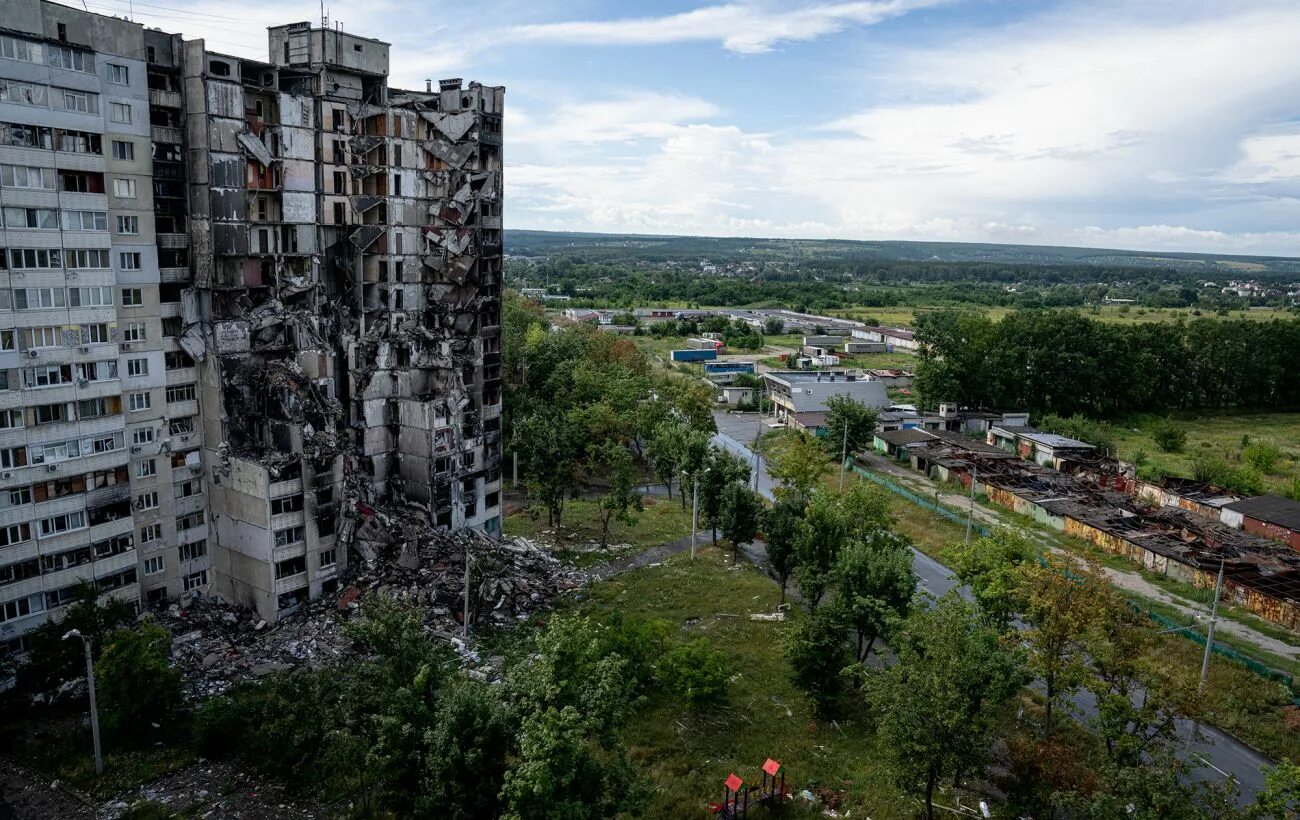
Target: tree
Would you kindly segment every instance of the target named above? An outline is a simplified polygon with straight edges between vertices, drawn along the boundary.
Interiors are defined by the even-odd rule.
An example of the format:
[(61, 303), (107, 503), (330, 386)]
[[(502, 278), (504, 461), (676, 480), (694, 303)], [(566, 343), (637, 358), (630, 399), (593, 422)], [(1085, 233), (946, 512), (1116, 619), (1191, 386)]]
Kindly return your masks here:
[(1168, 453), (1181, 452), (1185, 447), (1187, 436), (1186, 430), (1170, 419), (1162, 419), (1155, 424), (1150, 433), (1152, 438), (1161, 451)]
[(777, 490), (777, 495), (807, 498), (829, 469), (824, 451), (811, 435), (799, 431), (788, 438), (785, 447), (768, 457), (768, 472), (780, 485)]
[(636, 519), (632, 512), (643, 509), (641, 496), (634, 491), (635, 478), (633, 456), (623, 444), (608, 440), (597, 447), (594, 459), (610, 484), (608, 490), (598, 501), (602, 526), (601, 537), (601, 549), (607, 549), (611, 522), (614, 518), (629, 526), (635, 524)]
[(822, 440), (826, 448), (839, 461), (845, 440), (846, 427), (849, 453), (858, 448), (869, 447), (874, 434), (878, 414), (876, 409), (843, 394), (829, 397), (826, 402), (828, 409), (825, 424), (826, 435)]
[(172, 641), (170, 632), (150, 620), (136, 627), (119, 629), (111, 634), (94, 669), (103, 725), (107, 736), (121, 740), (143, 741), (148, 734), (147, 728), (152, 724), (165, 724), (178, 708), (182, 700), (182, 684), (180, 672), (170, 664)]
[(1022, 654), (1001, 644), (998, 634), (980, 619), (975, 609), (952, 591), (928, 609), (914, 610), (895, 642), (899, 662), (886, 670), (870, 674), (865, 682), (868, 700), (878, 712), (878, 730), (898, 775), (898, 786), (923, 798), (927, 820), (934, 820), (934, 791), (942, 778), (957, 778), (980, 767), (987, 754), (992, 728), (1003, 706), (1027, 680)]
[(952, 545), (945, 554), (945, 559), (961, 581), (970, 587), (982, 614), (992, 625), (1004, 631), (1010, 627), (1012, 620), (1023, 604), (1020, 595), (1018, 567), (1037, 558), (1037, 550), (1023, 533), (1009, 528), (1000, 528), (992, 534), (975, 539), (968, 544), (960, 542)]
[(694, 492), (696, 483), (701, 477), (705, 468), (709, 466), (712, 450), (711, 437), (703, 431), (689, 430), (681, 445), (680, 464), (684, 477), (681, 486), (681, 500), (683, 510), (687, 505), (687, 494)]
[(889, 635), (909, 612), (916, 589), (918, 578), (912, 567), (912, 554), (907, 543), (892, 533), (880, 530), (867, 539), (849, 542), (838, 554), (834, 571), (839, 606), (849, 625), (856, 632), (857, 648), (855, 657), (861, 662), (865, 662), (877, 638)]
[(780, 603), (784, 605), (788, 580), (797, 567), (796, 547), (804, 512), (804, 505), (801, 501), (793, 499), (779, 499), (762, 514), (762, 530), (765, 538), (766, 550), (769, 565), (780, 585)]
[(71, 603), (61, 621), (47, 621), (32, 634), (32, 649), (28, 661), (18, 667), (20, 681), (25, 688), (35, 691), (43, 691), (56, 687), (65, 681), (85, 676), (84, 648), (80, 641), (63, 641), (62, 636), (74, 628), (90, 641), (93, 657), (98, 659), (112, 634), (118, 629), (135, 622), (135, 607), (133, 603), (114, 596), (107, 597), (101, 604), (99, 591), (93, 583), (83, 582), (74, 586)]
[(832, 572), (840, 551), (849, 538), (850, 529), (842, 514), (836, 499), (828, 493), (820, 492), (814, 494), (804, 513), (804, 517), (796, 543), (795, 552), (798, 566), (797, 575), (801, 597), (814, 613), (832, 579)]
[(663, 655), (656, 666), (657, 678), (667, 691), (683, 699), (693, 708), (724, 699), (731, 674), (731, 666), (725, 654), (711, 648), (707, 640), (699, 638), (676, 647)]
[(682, 470), (682, 466), (689, 433), (685, 425), (675, 420), (663, 420), (655, 427), (648, 447), (648, 457), (658, 479), (665, 484), (669, 499), (672, 500), (672, 486), (674, 480)]
[(773, 316), (765, 319), (763, 329), (765, 334), (770, 335), (780, 335), (784, 333), (785, 329), (785, 321), (779, 317)]
[(844, 671), (853, 663), (845, 638), (846, 624), (843, 612), (832, 604), (798, 619), (785, 644), (785, 655), (790, 667), (793, 682), (809, 695), (816, 715), (825, 716), (833, 713), (844, 688)]
[(431, 727), (425, 730), (424, 739), (428, 746), (426, 771), (422, 780), (422, 792), (416, 804), (418, 816), (436, 816), (462, 820), (493, 816), (500, 808), (499, 793), (504, 782), (508, 753), (514, 743), (506, 713), (493, 686), (465, 679), (440, 694), (436, 715)]
[(1149, 759), (1134, 765), (1103, 764), (1096, 773), (1097, 788), (1055, 795), (1053, 801), (1058, 815), (1081, 820), (1111, 820), (1115, 818), (1133, 818), (1137, 820), (1163, 820), (1176, 817), (1191, 820), (1240, 820), (1251, 815), (1240, 811), (1236, 803), (1237, 790), (1235, 779), (1222, 782), (1198, 781), (1185, 761), (1171, 747), (1160, 747)]
[(1044, 681), (1046, 702), (1043, 733), (1045, 737), (1052, 734), (1054, 707), (1062, 696), (1075, 690), (1085, 681), (1087, 672), (1086, 635), (1099, 618), (1099, 608), (1104, 602), (1099, 592), (1105, 584), (1096, 565), (1079, 566), (1072, 559), (1049, 555), (1041, 562), (1027, 562), (1020, 565), (1018, 582), (1023, 602), (1023, 617), (1029, 627), (1021, 634), (1030, 649), (1030, 667)]
[(866, 538), (878, 531), (890, 529), (894, 524), (894, 517), (890, 511), (891, 501), (888, 492), (876, 484), (857, 480), (837, 496), (827, 496), (834, 500), (850, 537), (859, 538)]
[(1248, 815), (1252, 820), (1291, 820), (1300, 814), (1300, 765), (1288, 760), (1283, 760), (1276, 765), (1265, 770), (1265, 788), (1257, 794), (1254, 805), (1249, 808)]
[(556, 527), (560, 526), (565, 501), (576, 483), (576, 471), (582, 451), (582, 439), (567, 413), (555, 408), (543, 408), (523, 417), (516, 423), (512, 439), (516, 451), (519, 455), (525, 481), (530, 494), (535, 495), (547, 509), (549, 525)]
[(760, 518), (763, 508), (760, 498), (745, 485), (738, 482), (734, 482), (726, 488), (723, 495), (719, 525), (724, 537), (733, 543), (733, 560), (739, 560), (739, 551), (743, 546), (753, 542), (758, 533)]
[(730, 487), (739, 483), (748, 481), (750, 474), (749, 466), (739, 457), (718, 447), (711, 447), (708, 452), (707, 460), (697, 479), (700, 483), (699, 496), (699, 511), (701, 516), (712, 528), (712, 540), (716, 542), (717, 534), (722, 518), (724, 499)]

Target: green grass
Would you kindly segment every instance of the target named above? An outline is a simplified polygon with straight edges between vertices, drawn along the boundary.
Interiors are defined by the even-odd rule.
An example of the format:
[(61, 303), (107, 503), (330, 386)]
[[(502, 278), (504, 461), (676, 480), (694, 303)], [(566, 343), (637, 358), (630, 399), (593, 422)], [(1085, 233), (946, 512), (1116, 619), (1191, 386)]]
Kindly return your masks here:
[[(770, 756), (784, 763), (790, 791), (817, 786), (841, 793), (853, 817), (912, 817), (909, 802), (899, 796), (881, 759), (881, 751), (871, 729), (862, 720), (847, 719), (838, 726), (815, 719), (803, 694), (790, 682), (781, 644), (792, 624), (750, 621), (749, 614), (771, 612), (779, 599), (777, 586), (746, 562), (733, 567), (728, 551), (705, 547), (693, 564), (685, 554), (595, 585), (575, 609), (598, 616), (617, 612), (666, 621), (673, 642), (702, 638), (729, 656), (734, 672), (725, 703), (696, 712), (685, 709), (679, 699), (654, 691), (623, 735), (633, 762), (652, 784), (653, 792), (644, 816), (651, 818), (708, 818), (707, 802), (720, 799), (723, 780), (733, 771), (748, 782), (757, 781), (763, 761)], [(821, 816), (798, 801), (789, 806), (785, 816)]]
[[(1170, 322), (1200, 318), (1226, 318), (1265, 321), (1281, 318), (1294, 318), (1294, 314), (1287, 310), (1274, 309), (1252, 310), (1232, 310), (1227, 317), (1220, 317), (1213, 311), (1201, 310), (1199, 318), (1193, 308), (1146, 308), (1134, 305), (1126, 307), (1113, 305), (1070, 308), (1099, 321), (1130, 324)], [(831, 310), (828, 314), (866, 321), (870, 319), (888, 326), (914, 327), (918, 316), (935, 311), (953, 311), (979, 313), (998, 321), (1015, 309), (1008, 307), (986, 307), (967, 304), (933, 305), (915, 306), (859, 307)]]
[[(507, 516), (503, 524), (506, 535), (527, 537), (554, 547), (558, 557), (577, 566), (591, 566), (602, 563), (615, 555), (627, 554), (628, 550), (599, 550), (601, 527), (597, 501), (585, 500), (569, 500), (565, 505), (561, 526), (558, 531), (548, 526), (545, 509), (538, 507), (530, 507)], [(635, 514), (636, 522), (630, 525), (616, 520), (611, 523), (609, 542), (611, 546), (628, 545), (636, 552), (690, 535), (690, 508), (683, 510), (675, 492), (671, 502), (665, 497), (643, 497), (644, 509)]]
[(1137, 418), (1114, 424), (1112, 430), (1120, 459), (1131, 460), (1140, 452), (1146, 453), (1146, 468), (1181, 477), (1193, 477), (1193, 464), (1197, 453), (1216, 456), (1235, 462), (1239, 460), (1243, 436), (1249, 436), (1250, 442), (1270, 442), (1282, 452), (1272, 472), (1264, 476), (1267, 489), (1272, 492), (1290, 493), (1293, 478), (1300, 476), (1300, 413), (1224, 414), (1174, 418), (1187, 434), (1187, 443), (1180, 453), (1161, 452), (1149, 434), (1157, 418)]

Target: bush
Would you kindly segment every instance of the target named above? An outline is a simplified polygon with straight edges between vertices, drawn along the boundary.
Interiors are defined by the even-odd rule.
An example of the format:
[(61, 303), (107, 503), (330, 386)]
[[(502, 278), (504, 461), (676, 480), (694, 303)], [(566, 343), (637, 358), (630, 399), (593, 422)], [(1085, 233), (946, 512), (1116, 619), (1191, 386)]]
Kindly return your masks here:
[(1165, 419), (1156, 423), (1151, 432), (1151, 436), (1156, 444), (1163, 452), (1170, 453), (1180, 452), (1184, 449), (1188, 435), (1184, 429), (1171, 420)]
[(192, 727), (195, 744), (200, 754), (206, 757), (217, 759), (228, 757), (239, 749), (239, 740), (244, 725), (240, 710), (233, 698), (226, 696), (218, 696), (205, 701), (195, 710)]
[(1276, 446), (1269, 442), (1258, 442), (1246, 445), (1242, 451), (1243, 458), (1253, 467), (1262, 473), (1272, 473), (1282, 455), (1281, 451)]
[(96, 666), (96, 681), (104, 729), (107, 735), (120, 741), (137, 743), (147, 740), (151, 724), (166, 724), (182, 703), (182, 674), (170, 664), (172, 638), (168, 631), (149, 620), (134, 628), (122, 628), (111, 634)]
[(724, 653), (711, 649), (707, 641), (703, 639), (697, 639), (669, 650), (660, 660), (657, 667), (658, 678), (666, 690), (683, 699), (693, 708), (721, 700), (725, 696), (730, 674), (730, 665)]
[(1251, 465), (1243, 465), (1235, 466), (1216, 456), (1204, 454), (1197, 454), (1193, 462), (1194, 479), (1247, 495), (1258, 495), (1264, 491), (1263, 475)]

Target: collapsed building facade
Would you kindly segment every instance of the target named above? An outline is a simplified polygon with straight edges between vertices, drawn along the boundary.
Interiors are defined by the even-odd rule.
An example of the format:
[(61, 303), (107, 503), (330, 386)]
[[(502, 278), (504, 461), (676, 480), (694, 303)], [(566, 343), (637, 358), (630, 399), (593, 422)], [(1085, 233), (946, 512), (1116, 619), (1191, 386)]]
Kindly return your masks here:
[(78, 582), (142, 605), (214, 595), (270, 620), (338, 587), (347, 572), (348, 547), (377, 511), (399, 508), (431, 530), (500, 530), (500, 356), (502, 89), (449, 79), (413, 92), (388, 87), (389, 44), (306, 23), (270, 28), (266, 62), (209, 52), (203, 42), (43, 0), (0, 0), (0, 258), (0, 651), (24, 652), (30, 632), (66, 607)]

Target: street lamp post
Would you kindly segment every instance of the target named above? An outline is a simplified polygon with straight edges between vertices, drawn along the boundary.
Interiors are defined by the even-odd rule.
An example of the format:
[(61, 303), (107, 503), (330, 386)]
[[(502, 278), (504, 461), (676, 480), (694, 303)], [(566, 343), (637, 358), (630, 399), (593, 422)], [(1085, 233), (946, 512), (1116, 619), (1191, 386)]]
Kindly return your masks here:
[(1198, 692), (1203, 692), (1207, 683), (1211, 656), (1213, 649), (1215, 632), (1217, 621), (1217, 612), (1224, 580), (1225, 568), (1225, 559), (1221, 558), (1221, 562), (1216, 584), (1214, 598), (1207, 631), (1207, 636), (1202, 666)]
[(72, 629), (63, 636), (63, 640), (78, 638), (82, 641), (85, 654), (93, 744), (95, 768), (97, 775), (102, 775), (103, 769), (100, 734), (97, 707), (95, 678), (90, 640), (76, 629)]
[[(692, 521), (691, 542), (691, 559), (695, 560), (697, 542), (698, 520), (698, 503), (699, 475), (697, 474), (693, 479)], [(703, 472), (708, 472), (706, 468)]]

